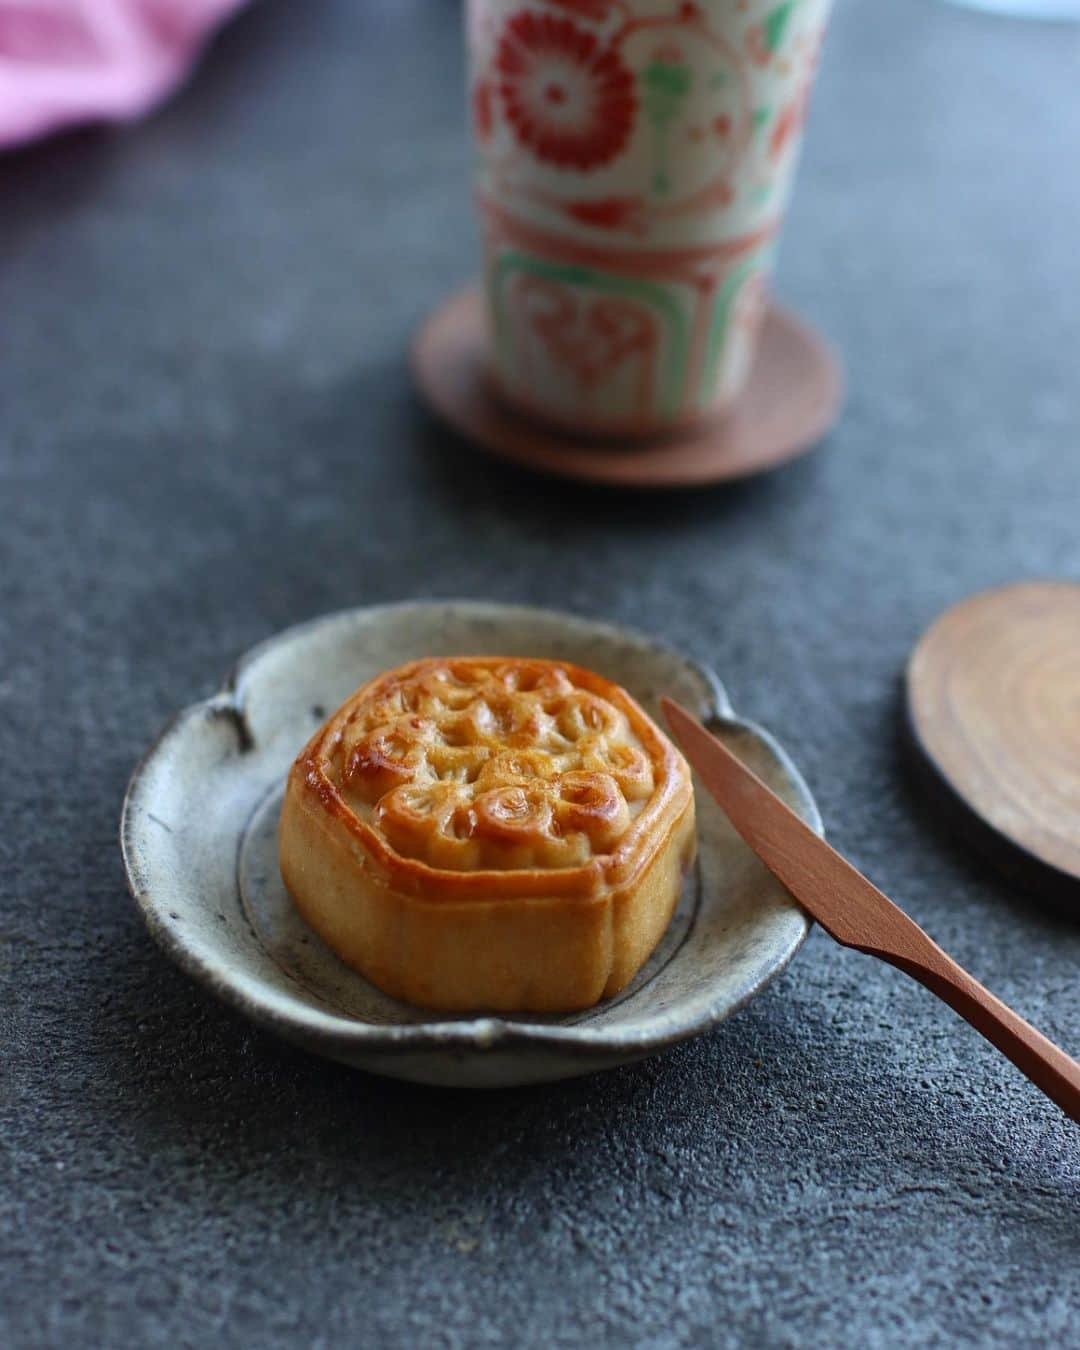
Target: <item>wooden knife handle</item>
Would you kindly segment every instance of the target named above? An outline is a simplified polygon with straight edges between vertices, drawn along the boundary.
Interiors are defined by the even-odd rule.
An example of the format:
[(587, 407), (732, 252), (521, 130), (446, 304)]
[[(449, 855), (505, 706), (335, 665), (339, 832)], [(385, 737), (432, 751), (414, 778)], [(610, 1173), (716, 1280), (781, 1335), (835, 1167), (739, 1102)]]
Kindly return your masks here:
[(694, 767), (741, 837), (819, 924), (840, 944), (882, 959), (915, 978), (954, 1009), (1013, 1062), (1039, 1088), (1074, 1120), (1080, 1122), (1080, 1065), (990, 993), (936, 945), (915, 922), (819, 836), (707, 730), (671, 699), (662, 699), (665, 714)]
[(912, 929), (905, 953), (859, 948), (883, 959), (916, 979), (950, 1006), (1008, 1058), (1074, 1121), (1080, 1122), (1080, 1064), (1033, 1027), (971, 976), (934, 943), (914, 922), (909, 920)]

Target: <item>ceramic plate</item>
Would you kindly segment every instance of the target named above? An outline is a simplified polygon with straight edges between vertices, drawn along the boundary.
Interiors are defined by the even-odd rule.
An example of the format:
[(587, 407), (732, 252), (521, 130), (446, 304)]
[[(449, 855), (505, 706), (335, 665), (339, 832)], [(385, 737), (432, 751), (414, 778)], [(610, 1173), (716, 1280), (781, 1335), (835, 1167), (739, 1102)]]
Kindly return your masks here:
[(244, 657), (221, 693), (177, 715), (136, 769), (125, 799), (120, 833), (128, 883), (154, 938), (185, 970), (257, 1022), (307, 1049), (377, 1073), (446, 1086), (499, 1086), (554, 1080), (636, 1060), (713, 1027), (744, 1003), (787, 964), (806, 937), (810, 921), (741, 841), (711, 799), (698, 787), (699, 858), (665, 939), (633, 983), (619, 995), (585, 1012), (564, 1016), (446, 1016), (390, 1000), (335, 957), (300, 919), (287, 896), (277, 867), (276, 828), (288, 767), (312, 732), (357, 686), (384, 669), (422, 656), (468, 654), (542, 656), (584, 665), (623, 685), (659, 721), (659, 695), (670, 695), (698, 714), (819, 832), (818, 811), (795, 768), (771, 736), (733, 714), (722, 686), (711, 672), (642, 635), (551, 611), (482, 603), (433, 602), (360, 609), (315, 620), (270, 639)]

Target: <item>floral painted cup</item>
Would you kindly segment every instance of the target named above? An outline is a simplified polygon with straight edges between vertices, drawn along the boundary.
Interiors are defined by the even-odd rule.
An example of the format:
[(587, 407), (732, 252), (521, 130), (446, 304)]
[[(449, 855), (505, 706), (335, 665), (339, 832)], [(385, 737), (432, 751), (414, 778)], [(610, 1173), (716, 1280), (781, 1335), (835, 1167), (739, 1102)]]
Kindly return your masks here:
[(779, 229), (783, 218), (830, 0), (468, 0), (468, 43), (479, 206), (483, 232), (493, 371), (504, 397), (523, 409), (572, 430), (610, 434), (653, 434), (719, 412), (736, 397), (749, 371)]

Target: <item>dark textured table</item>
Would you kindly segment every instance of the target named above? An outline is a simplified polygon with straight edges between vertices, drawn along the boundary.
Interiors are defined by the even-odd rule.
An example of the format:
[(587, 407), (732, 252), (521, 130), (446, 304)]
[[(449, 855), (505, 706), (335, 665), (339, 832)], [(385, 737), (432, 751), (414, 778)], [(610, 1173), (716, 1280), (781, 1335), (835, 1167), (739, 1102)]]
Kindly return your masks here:
[(0, 1342), (12, 1346), (289, 1345), (1078, 1344), (1080, 1135), (1011, 1068), (923, 989), (815, 934), (788, 972), (719, 1032), (635, 1068), (554, 1087), (475, 1096), (408, 1087), (304, 1057), (215, 1004), (157, 953), (126, 895), (116, 842), (118, 806), (132, 763), (172, 709), (213, 690), (234, 656), (280, 627), (336, 607), (416, 596), (476, 596), (541, 602), (639, 624), (718, 666), (739, 708), (775, 729), (805, 770), (835, 840), (960, 960), (1053, 1037), (1080, 1050), (1078, 924), (1001, 885), (954, 841), (903, 776), (896, 739), (899, 673), (913, 640), (942, 607), (970, 591), (1021, 575), (1080, 575), (1079, 37), (1063, 27), (1011, 25), (927, 1), (839, 0), (778, 284), (847, 354), (851, 391), (843, 420), (818, 455), (752, 485), (655, 499), (572, 491), (493, 466), (442, 434), (413, 403), (403, 353), (417, 319), (474, 268), (456, 5), (449, 0), (259, 3), (220, 38), (188, 91), (146, 125), (124, 133), (81, 133), (0, 161), (0, 795), (0, 1113)]

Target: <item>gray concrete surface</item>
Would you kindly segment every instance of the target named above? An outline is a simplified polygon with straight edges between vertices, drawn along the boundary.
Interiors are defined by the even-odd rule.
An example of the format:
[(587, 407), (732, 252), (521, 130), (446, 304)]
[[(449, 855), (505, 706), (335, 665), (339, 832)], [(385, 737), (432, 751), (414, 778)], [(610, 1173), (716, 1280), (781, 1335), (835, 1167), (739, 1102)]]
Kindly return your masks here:
[(211, 691), (238, 652), (285, 625), (339, 606), (425, 595), (531, 600), (638, 623), (718, 666), (739, 709), (771, 726), (805, 769), (835, 841), (994, 989), (1066, 1046), (1080, 1050), (1080, 930), (995, 880), (951, 838), (902, 775), (896, 741), (898, 675), (913, 640), (942, 607), (972, 590), (1021, 575), (1080, 575), (1079, 37), (1063, 27), (1014, 25), (926, 1), (839, 0), (781, 270), (780, 293), (815, 319), (846, 354), (852, 390), (842, 422), (817, 456), (753, 485), (647, 501), (550, 486), (490, 465), (441, 433), (413, 403), (402, 355), (415, 321), (475, 268), (464, 146), (457, 3), (435, 0), (302, 5), (266, 0), (224, 33), (186, 93), (140, 129), (78, 135), (0, 161), (0, 1157), (0, 1341), (20, 1346), (830, 1346), (1077, 1344), (1079, 1135), (1010, 1066), (915, 984), (815, 934), (785, 977), (717, 1033), (636, 1068), (558, 1087), (474, 1097), (410, 1088), (305, 1058), (216, 1006), (155, 951), (125, 894), (114, 832), (132, 762), (173, 708)]

